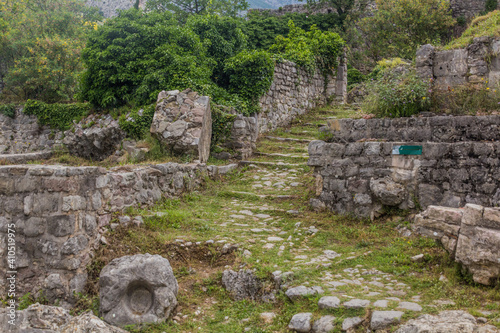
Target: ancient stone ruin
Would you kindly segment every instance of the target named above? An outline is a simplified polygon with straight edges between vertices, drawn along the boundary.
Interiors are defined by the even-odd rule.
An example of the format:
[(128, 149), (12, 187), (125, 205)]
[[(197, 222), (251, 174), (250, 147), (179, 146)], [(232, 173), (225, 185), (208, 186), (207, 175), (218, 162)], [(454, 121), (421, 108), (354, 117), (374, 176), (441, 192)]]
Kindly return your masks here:
[(167, 149), (177, 154), (192, 155), (204, 164), (207, 161), (210, 153), (210, 147), (212, 131), (212, 126), (210, 104), (210, 100), (208, 96), (199, 96), (199, 94), (188, 89), (182, 92), (177, 90), (168, 92), (162, 91), (158, 96), (155, 113), (151, 127), (151, 134), (157, 138)]
[(435, 206), (430, 206), (423, 212), (415, 217), (414, 228), (419, 234), (438, 240), (456, 262), (460, 263), (472, 273), (474, 281), (486, 285), (495, 284), (500, 274), (500, 264), (498, 258), (500, 258), (500, 208), (490, 208), (468, 203), (463, 209)]

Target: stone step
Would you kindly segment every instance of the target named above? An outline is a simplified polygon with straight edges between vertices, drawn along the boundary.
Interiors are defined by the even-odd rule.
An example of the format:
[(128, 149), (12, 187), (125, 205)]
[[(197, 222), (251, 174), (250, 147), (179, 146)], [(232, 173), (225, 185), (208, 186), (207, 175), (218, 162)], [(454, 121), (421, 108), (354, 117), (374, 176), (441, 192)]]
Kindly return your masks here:
[(265, 136), (263, 137), (270, 140), (281, 141), (297, 142), (302, 143), (309, 143), (316, 139), (304, 139), (286, 138), (270, 136)]
[[(249, 192), (239, 191), (230, 191), (228, 192), (234, 194), (238, 195), (242, 195), (255, 196), (261, 198), (265, 198), (284, 199), (292, 199), (297, 198), (297, 196), (291, 195), (267, 195), (257, 194)], [(273, 211), (283, 211), (285, 210), (273, 209)]]
[(277, 162), (270, 162), (252, 161), (244, 160), (239, 162), (239, 165), (252, 165), (250, 164), (257, 165), (267, 166), (282, 167), (291, 167), (289, 166), (297, 167), (306, 166), (306, 163), (295, 164), (291, 163)]
[(296, 155), (291, 154), (273, 153), (255, 152), (256, 155), (265, 156), (278, 157), (297, 158), (301, 158), (308, 159), (310, 155), (306, 154)]
[(50, 158), (53, 154), (53, 152), (49, 151), (45, 151), (43, 152), (38, 152), (18, 154), (4, 154), (0, 155), (0, 163), (11, 164), (23, 164), (30, 161), (39, 160), (44, 160)]

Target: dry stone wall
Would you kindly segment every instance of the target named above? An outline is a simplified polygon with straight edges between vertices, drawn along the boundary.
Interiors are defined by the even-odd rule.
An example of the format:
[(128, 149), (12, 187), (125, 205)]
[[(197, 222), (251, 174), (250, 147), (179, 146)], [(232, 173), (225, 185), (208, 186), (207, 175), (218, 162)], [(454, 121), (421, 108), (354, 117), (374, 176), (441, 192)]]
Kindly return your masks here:
[(51, 129), (47, 126), (40, 126), (36, 116), (30, 116), (26, 115), (22, 112), (22, 108), (17, 108), (14, 119), (0, 113), (0, 155), (5, 154), (20, 154), (52, 150), (53, 148), (61, 145), (62, 136), (62, 132), (56, 131)]
[[(381, 212), (384, 206), (394, 206), (403, 209), (425, 208), (430, 205), (439, 205), (451, 207), (462, 207), (468, 203), (480, 204), (486, 206), (500, 206), (500, 144), (496, 136), (492, 142), (476, 141), (452, 142), (414, 142), (410, 141), (394, 142), (356, 142), (328, 143), (321, 141), (312, 141), (309, 146), (309, 165), (315, 168), (318, 199), (330, 209), (339, 213), (353, 213), (358, 216), (375, 217)], [(393, 148), (398, 145), (422, 145), (422, 155), (393, 155)], [(359, 124), (368, 124), (364, 119), (352, 123), (354, 132)], [(367, 131), (364, 139), (369, 139), (372, 132)], [(496, 117), (486, 118), (490, 121), (495, 122)], [(453, 121), (448, 125), (453, 127)], [(458, 117), (454, 121), (461, 121)], [(391, 130), (386, 128), (387, 134)]]
[[(150, 205), (164, 196), (171, 197), (197, 188), (203, 183), (204, 177), (225, 173), (236, 166), (207, 166), (203, 164), (185, 164), (168, 163), (156, 165), (137, 167), (120, 167), (108, 170), (97, 167), (81, 167), (26, 165), (0, 166), (0, 258), (0, 292), (6, 295), (6, 271), (17, 270), (17, 291), (18, 295), (43, 289), (46, 297), (50, 300), (60, 299), (62, 304), (73, 301), (73, 291), (79, 292), (83, 290), (87, 280), (86, 267), (90, 260), (92, 251), (101, 242), (105, 242), (104, 235), (111, 220), (113, 212), (121, 211), (130, 206)], [(16, 250), (15, 267), (7, 268), (7, 246), (9, 230), (15, 234)]]
[(474, 38), (473, 43), (462, 49), (447, 50), (439, 51), (429, 44), (423, 46), (416, 52), (416, 69), (418, 74), (423, 78), (433, 81), (434, 88), (438, 90), (446, 90), (449, 88), (470, 83), (474, 84), (488, 82), (489, 87), (493, 87), (499, 83), (500, 79), (500, 40), (496, 38), (482, 37)]
[(500, 264), (498, 260), (500, 256), (500, 208), (490, 208), (468, 203), (463, 209), (435, 206), (429, 206), (428, 209), (415, 217), (414, 229), (420, 234), (438, 240), (454, 259), (469, 269), (475, 282), (487, 285), (495, 284), (500, 276)]

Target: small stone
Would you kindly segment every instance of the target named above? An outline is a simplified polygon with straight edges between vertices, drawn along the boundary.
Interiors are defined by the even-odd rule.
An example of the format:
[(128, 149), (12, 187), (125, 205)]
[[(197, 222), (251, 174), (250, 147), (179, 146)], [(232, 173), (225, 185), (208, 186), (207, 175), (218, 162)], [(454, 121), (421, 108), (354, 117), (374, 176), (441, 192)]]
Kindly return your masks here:
[(247, 258), (251, 257), (252, 253), (248, 250), (244, 250), (243, 252), (243, 256)]
[(347, 318), (343, 321), (342, 325), (342, 329), (343, 331), (347, 331), (358, 326), (362, 323), (363, 320), (359, 317), (350, 317), (352, 318)]
[(387, 328), (387, 327), (400, 322), (401, 318), (404, 313), (400, 311), (374, 311), (371, 318), (370, 327), (373, 330), (377, 330)]
[(322, 317), (314, 322), (312, 330), (312, 332), (317, 333), (328, 333), (333, 331), (335, 327), (335, 322), (336, 317), (329, 315)]
[(411, 260), (414, 262), (422, 262), (424, 258), (424, 254), (421, 254), (411, 257)]
[(294, 315), (291, 320), (288, 326), (289, 329), (298, 332), (310, 332), (311, 328), (311, 325), (312, 313), (299, 313), (295, 315)]
[(272, 323), (274, 319), (276, 316), (276, 314), (271, 312), (260, 313), (260, 318), (262, 319), (264, 323)]
[(280, 237), (269, 237), (266, 239), (270, 242), (276, 242), (283, 241), (284, 239)]
[(321, 287), (315, 286), (317, 287), (313, 287), (297, 286), (299, 287), (294, 287), (287, 290), (285, 294), (293, 301), (304, 297), (313, 296), (319, 294), (323, 294), (324, 292)]
[(476, 317), (477, 322), (481, 324), (483, 324), (487, 323), (488, 319), (487, 321), (487, 318), (482, 317), (478, 317), (477, 319)]
[(448, 279), (445, 277), (447, 276), (441, 275), (440, 274), (439, 281), (444, 282), (448, 282)]
[(422, 311), (422, 307), (419, 304), (410, 302), (401, 302), (398, 307), (398, 309), (401, 309), (413, 311)]
[(349, 309), (359, 309), (368, 307), (370, 305), (370, 301), (366, 300), (357, 299), (353, 299), (353, 300), (348, 301), (343, 304), (344, 306), (345, 307)]
[(386, 308), (388, 305), (388, 301), (386, 300), (379, 300), (375, 302), (374, 302), (373, 306), (376, 307)]
[(334, 296), (325, 296), (321, 298), (318, 303), (318, 307), (321, 309), (325, 309), (338, 308), (340, 305), (340, 299)]

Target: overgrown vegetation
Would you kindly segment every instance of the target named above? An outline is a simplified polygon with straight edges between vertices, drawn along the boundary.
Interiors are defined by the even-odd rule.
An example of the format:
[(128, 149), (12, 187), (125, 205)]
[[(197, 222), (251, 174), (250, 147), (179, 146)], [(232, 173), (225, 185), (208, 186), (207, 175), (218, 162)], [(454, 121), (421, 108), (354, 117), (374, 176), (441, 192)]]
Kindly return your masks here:
[(61, 104), (60, 103), (48, 104), (40, 101), (28, 100), (25, 104), (23, 112), (28, 115), (36, 115), (40, 124), (44, 125), (48, 125), (56, 129), (63, 130), (67, 130), (74, 121), (78, 121), (91, 112), (91, 105), (87, 103)]
[(483, 16), (480, 16), (474, 19), (466, 30), (459, 38), (455, 39), (445, 46), (444, 49), (452, 49), (463, 48), (472, 43), (473, 38), (486, 36), (489, 37), (500, 37), (500, 10), (495, 10)]
[(0, 104), (0, 114), (3, 114), (11, 118), (13, 118), (15, 117), (16, 107), (14, 104), (10, 103), (11, 104)]

